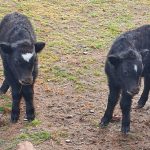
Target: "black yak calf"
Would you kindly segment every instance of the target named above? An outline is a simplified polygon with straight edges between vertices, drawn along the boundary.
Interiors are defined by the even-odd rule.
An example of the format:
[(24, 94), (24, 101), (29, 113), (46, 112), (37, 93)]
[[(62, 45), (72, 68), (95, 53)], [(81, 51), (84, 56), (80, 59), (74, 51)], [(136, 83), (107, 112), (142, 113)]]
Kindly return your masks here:
[(36, 42), (36, 37), (32, 26), (30, 22), (26, 16), (15, 12), (16, 13), (9, 14), (5, 16), (2, 20), (0, 24), (0, 51), (2, 59), (4, 70), (5, 79), (0, 89), (1, 94), (2, 93), (6, 93), (10, 85), (12, 92), (12, 97), (13, 101), (12, 104), (11, 121), (13, 122), (17, 122), (19, 118), (20, 111), (19, 107), (20, 101), (22, 97), (25, 99), (26, 105), (26, 114), (28, 121), (32, 121), (35, 117), (35, 112), (33, 104), (34, 85), (38, 72), (38, 64), (37, 53), (38, 53), (44, 48), (45, 44), (44, 42)]
[(121, 131), (126, 134), (126, 133), (130, 131), (130, 113), (132, 100), (133, 96), (139, 92), (140, 81), (142, 76), (144, 77), (144, 89), (140, 99), (138, 102), (138, 108), (140, 108), (144, 106), (148, 98), (148, 96), (150, 88), (150, 52), (149, 54), (150, 46), (150, 25), (146, 25), (133, 30), (129, 31), (123, 34), (116, 39), (111, 48), (108, 54), (105, 66), (105, 70), (108, 80), (109, 92), (107, 108), (103, 117), (100, 124), (102, 126), (106, 126), (111, 121), (113, 114), (114, 109), (116, 105), (121, 93), (120, 107), (121, 105), (122, 115), (122, 124)]

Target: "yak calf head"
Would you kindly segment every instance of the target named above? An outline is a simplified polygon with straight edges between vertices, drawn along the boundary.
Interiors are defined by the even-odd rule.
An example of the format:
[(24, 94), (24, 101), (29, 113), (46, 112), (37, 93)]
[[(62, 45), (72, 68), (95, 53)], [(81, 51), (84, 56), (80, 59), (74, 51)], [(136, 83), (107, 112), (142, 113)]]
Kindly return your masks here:
[(119, 54), (113, 54), (108, 56), (108, 59), (110, 63), (114, 66), (116, 78), (117, 78), (120, 85), (124, 93), (125, 92), (129, 94), (129, 95), (133, 96), (139, 92), (140, 83), (141, 79), (142, 72), (143, 70), (143, 66), (141, 54), (134, 50), (128, 50), (123, 52), (118, 55)]
[(27, 40), (23, 40), (13, 43), (4, 43), (6, 42), (0, 43), (0, 47), (3, 53), (7, 55), (7, 61), (8, 65), (12, 72), (14, 76), (18, 81), (20, 84), (25, 85), (31, 85), (33, 82), (33, 72), (37, 63), (37, 53), (41, 52), (45, 45), (45, 43), (43, 42), (32, 43), (31, 41)]

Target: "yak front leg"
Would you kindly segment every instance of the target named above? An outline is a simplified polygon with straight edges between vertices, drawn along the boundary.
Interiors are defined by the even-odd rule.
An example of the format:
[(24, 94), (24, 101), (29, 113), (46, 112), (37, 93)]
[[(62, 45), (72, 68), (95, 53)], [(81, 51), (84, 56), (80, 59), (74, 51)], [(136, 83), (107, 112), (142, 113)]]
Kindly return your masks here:
[(127, 93), (123, 92), (122, 94), (122, 98), (120, 102), (120, 104), (122, 112), (122, 125), (121, 129), (122, 133), (126, 134), (127, 133), (130, 131), (130, 113), (132, 101), (132, 96), (128, 95)]
[(104, 115), (102, 119), (101, 118), (100, 126), (102, 127), (107, 126), (110, 121), (111, 121), (113, 114), (114, 109), (118, 101), (120, 93), (120, 88), (116, 87), (109, 86), (109, 91), (110, 89), (108, 100), (107, 107)]
[(19, 109), (20, 105), (21, 97), (22, 97), (21, 86), (16, 87), (18, 88), (14, 87), (16, 88), (12, 87), (12, 100), (13, 98), (12, 102), (13, 100), (12, 105), (11, 120), (14, 124), (15, 123), (18, 121), (20, 113), (20, 107)]
[(27, 120), (30, 121), (34, 120), (35, 116), (35, 111), (33, 103), (33, 95), (34, 97), (33, 85), (26, 85), (28, 86), (23, 86), (22, 92), (23, 90), (23, 96), (25, 100), (26, 106), (26, 112)]

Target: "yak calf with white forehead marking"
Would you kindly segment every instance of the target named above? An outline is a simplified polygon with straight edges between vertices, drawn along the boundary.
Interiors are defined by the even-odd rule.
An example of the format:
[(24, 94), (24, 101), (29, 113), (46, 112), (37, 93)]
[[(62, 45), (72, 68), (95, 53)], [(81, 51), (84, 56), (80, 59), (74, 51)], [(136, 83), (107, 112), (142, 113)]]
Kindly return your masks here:
[(35, 117), (35, 112), (33, 103), (34, 85), (38, 72), (38, 64), (37, 53), (38, 53), (44, 48), (45, 44), (44, 42), (36, 42), (36, 37), (32, 26), (30, 22), (26, 16), (18, 13), (13, 13), (5, 16), (1, 22), (0, 27), (0, 50), (3, 63), (5, 79), (0, 89), (1, 94), (2, 93), (6, 93), (10, 85), (12, 92), (12, 97), (13, 101), (12, 104), (11, 121), (13, 122), (17, 122), (19, 118), (20, 111), (19, 107), (20, 101), (22, 97), (25, 99), (26, 105), (26, 114), (28, 121), (32, 121)]
[(143, 26), (138, 28), (134, 30), (129, 31), (123, 34), (115, 40), (108, 54), (108, 55), (105, 66), (105, 71), (107, 75), (108, 80), (109, 92), (108, 102), (106, 110), (100, 124), (102, 127), (108, 125), (112, 118), (114, 109), (117, 103), (121, 93), (122, 96), (120, 102), (120, 104), (122, 112), (122, 124), (121, 131), (126, 134), (130, 129), (130, 114), (132, 99), (134, 95), (138, 93), (140, 84), (141, 77), (143, 76), (144, 78), (144, 89), (140, 99), (138, 102), (138, 108), (140, 108), (144, 106), (148, 98), (148, 96), (150, 88), (150, 25), (145, 25)]

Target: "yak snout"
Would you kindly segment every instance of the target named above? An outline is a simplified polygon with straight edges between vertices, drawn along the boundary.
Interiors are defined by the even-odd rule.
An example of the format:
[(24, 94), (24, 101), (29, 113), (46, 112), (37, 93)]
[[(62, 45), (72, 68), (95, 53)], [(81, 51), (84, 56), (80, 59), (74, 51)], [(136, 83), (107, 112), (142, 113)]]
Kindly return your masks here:
[(23, 85), (31, 85), (33, 82), (33, 77), (26, 77), (20, 80), (18, 81)]
[(128, 94), (132, 96), (133, 96), (139, 93), (140, 87), (136, 87), (134, 88), (129, 91), (127, 91)]

